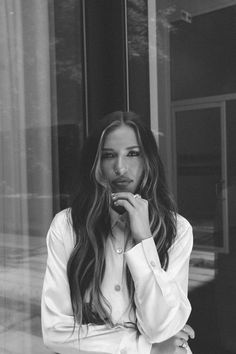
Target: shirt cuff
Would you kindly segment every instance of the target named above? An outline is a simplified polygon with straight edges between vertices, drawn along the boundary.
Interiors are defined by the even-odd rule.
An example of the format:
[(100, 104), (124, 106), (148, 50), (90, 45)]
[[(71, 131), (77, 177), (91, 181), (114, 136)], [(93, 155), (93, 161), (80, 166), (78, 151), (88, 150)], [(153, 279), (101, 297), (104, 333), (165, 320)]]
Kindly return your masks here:
[(125, 253), (125, 257), (131, 273), (133, 277), (134, 281), (142, 279), (145, 274), (150, 275), (150, 270), (152, 271), (157, 268), (157, 269), (161, 269), (161, 265), (160, 262), (155, 243), (153, 237), (151, 237), (144, 240), (126, 252)]
[(166, 272), (162, 269), (159, 257), (153, 237), (144, 240), (135, 246), (125, 253), (125, 257), (130, 271), (135, 284), (139, 285), (146, 282), (144, 281), (149, 278), (153, 274), (159, 286), (161, 291), (164, 296), (168, 295), (170, 291), (170, 284)]

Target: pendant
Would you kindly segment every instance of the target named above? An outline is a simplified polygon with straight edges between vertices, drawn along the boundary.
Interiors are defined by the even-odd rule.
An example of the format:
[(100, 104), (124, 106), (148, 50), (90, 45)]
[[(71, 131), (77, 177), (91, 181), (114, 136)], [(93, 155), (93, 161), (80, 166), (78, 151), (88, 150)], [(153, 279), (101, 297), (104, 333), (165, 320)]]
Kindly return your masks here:
[(116, 252), (119, 254), (123, 253), (123, 249), (119, 247), (119, 248), (116, 249)]

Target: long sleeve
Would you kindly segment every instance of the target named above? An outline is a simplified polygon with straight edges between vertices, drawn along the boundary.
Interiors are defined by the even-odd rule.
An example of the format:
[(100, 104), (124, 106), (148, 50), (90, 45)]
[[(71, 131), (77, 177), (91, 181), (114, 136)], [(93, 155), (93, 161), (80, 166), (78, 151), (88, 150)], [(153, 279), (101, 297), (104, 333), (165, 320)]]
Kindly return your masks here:
[(122, 347), (122, 339), (124, 335), (124, 330), (120, 327), (108, 328), (103, 325), (82, 325), (79, 330), (78, 324), (74, 326), (74, 321), (70, 297), (70, 291), (68, 282), (66, 269), (68, 260), (73, 246), (73, 230), (67, 216), (67, 212), (64, 211), (56, 215), (47, 234), (47, 242), (48, 256), (43, 288), (41, 305), (42, 323), (42, 332), (45, 345), (57, 353), (67, 354), (104, 353), (117, 353), (118, 348)]
[(176, 334), (186, 323), (191, 311), (191, 306), (187, 297), (189, 262), (190, 255), (193, 243), (192, 228), (186, 219), (178, 215), (177, 228), (177, 235), (174, 243), (169, 251), (169, 265), (166, 271), (161, 268), (159, 257), (152, 237), (143, 241), (125, 253), (127, 263), (134, 281), (135, 287), (135, 295), (136, 313), (139, 330), (147, 339), (151, 343), (157, 343), (165, 340)]

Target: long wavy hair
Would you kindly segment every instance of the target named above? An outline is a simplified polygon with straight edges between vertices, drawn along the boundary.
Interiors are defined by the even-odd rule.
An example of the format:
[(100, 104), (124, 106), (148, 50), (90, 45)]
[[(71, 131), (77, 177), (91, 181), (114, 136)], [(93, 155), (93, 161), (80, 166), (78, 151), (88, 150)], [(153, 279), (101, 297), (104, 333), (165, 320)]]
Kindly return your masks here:
[[(137, 192), (149, 202), (149, 217), (151, 230), (163, 269), (167, 269), (169, 260), (168, 251), (173, 242), (176, 235), (176, 217), (175, 206), (167, 189), (163, 165), (159, 155), (156, 141), (149, 127), (145, 126), (141, 118), (133, 112), (124, 112), (118, 111), (109, 114), (99, 121), (94, 131), (87, 139), (82, 150), (79, 166), (80, 172), (77, 191), (74, 197), (71, 208), (71, 215), (73, 227), (76, 237), (76, 243), (67, 265), (67, 271), (70, 289), (72, 305), (75, 322), (82, 324), (106, 324), (113, 325), (110, 314), (111, 306), (102, 293), (101, 286), (105, 270), (105, 244), (111, 230), (109, 211), (110, 195), (110, 188), (102, 174), (101, 165), (102, 149), (106, 136), (112, 131), (121, 125), (126, 125), (134, 129), (140, 147), (144, 165), (143, 177)], [(127, 285), (129, 292), (131, 308), (135, 308), (134, 299), (134, 285), (128, 267), (126, 267)]]

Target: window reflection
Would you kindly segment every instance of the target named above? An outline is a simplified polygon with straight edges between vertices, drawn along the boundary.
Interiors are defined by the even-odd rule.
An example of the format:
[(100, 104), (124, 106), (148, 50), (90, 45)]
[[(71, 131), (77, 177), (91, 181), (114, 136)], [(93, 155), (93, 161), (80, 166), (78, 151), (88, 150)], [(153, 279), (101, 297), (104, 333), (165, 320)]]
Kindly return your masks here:
[(0, 305), (1, 317), (0, 349), (1, 353), (31, 353), (33, 347), (37, 346), (39, 352), (45, 353), (40, 335), (40, 297), (45, 255), (44, 236), (52, 215), (52, 179), (50, 98), (50, 67), (48, 51), (49, 43), (49, 30), (47, 20), (48, 12), (47, 3), (25, 2), (23, 9), (21, 2), (0, 1), (0, 26), (2, 40), (0, 41), (1, 63), (1, 83), (0, 87), (1, 107), (0, 135), (1, 143), (0, 159), (1, 201), (0, 225), (1, 259), (0, 270), (1, 284)]
[(225, 224), (225, 214), (223, 210), (226, 206), (222, 191), (223, 185), (226, 181), (226, 174), (222, 164), (222, 160), (225, 153), (226, 144), (224, 132), (221, 131), (222, 125), (222, 113), (221, 106), (217, 107), (214, 106), (203, 108), (193, 105), (188, 108), (184, 107), (182, 112), (180, 108), (175, 113), (176, 148), (177, 168), (177, 194), (179, 210), (189, 219), (193, 226), (195, 246), (215, 250), (217, 247), (223, 249), (228, 238), (228, 229), (224, 228)]
[[(80, 20), (77, 1), (60, 1), (60, 6), (55, 7), (52, 1), (41, 1), (35, 0), (14, 1), (2, 0), (0, 4), (0, 29), (1, 33), (0, 50), (1, 54), (0, 77), (0, 110), (1, 114), (0, 127), (0, 279), (1, 286), (0, 295), (0, 352), (16, 354), (49, 353), (41, 339), (40, 305), (41, 291), (46, 261), (46, 250), (45, 237), (53, 215), (57, 210), (67, 203), (70, 186), (69, 181), (71, 174), (75, 170), (78, 147), (83, 137), (81, 63), (81, 53), (77, 45), (79, 41), (81, 46), (81, 33), (76, 30), (75, 22)], [(57, 67), (55, 60), (58, 56)], [(63, 22), (64, 28), (60, 27)]]
[(127, 30), (128, 52), (129, 89), (129, 100), (130, 110), (138, 112), (149, 124), (150, 114), (149, 80), (149, 73), (148, 40), (148, 2), (145, 0), (127, 0)]
[[(176, 12), (169, 37), (171, 81), (170, 87), (173, 111), (173, 149), (176, 174), (175, 178), (178, 202), (181, 212), (188, 216), (194, 227), (195, 248), (192, 254), (190, 265), (190, 298), (193, 308), (190, 321), (196, 330), (197, 336), (192, 346), (193, 352), (221, 354), (232, 354), (236, 352), (236, 346), (235, 335), (233, 330), (236, 319), (235, 296), (236, 292), (235, 283), (235, 271), (236, 267), (235, 256), (235, 203), (236, 199), (235, 188), (235, 102), (236, 98), (235, 71), (235, 2), (208, 2), (202, 1), (186, 3), (180, 0), (171, 2), (176, 4)], [(181, 14), (183, 10), (192, 17), (192, 21), (186, 21)]]

